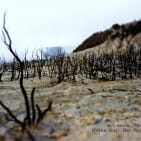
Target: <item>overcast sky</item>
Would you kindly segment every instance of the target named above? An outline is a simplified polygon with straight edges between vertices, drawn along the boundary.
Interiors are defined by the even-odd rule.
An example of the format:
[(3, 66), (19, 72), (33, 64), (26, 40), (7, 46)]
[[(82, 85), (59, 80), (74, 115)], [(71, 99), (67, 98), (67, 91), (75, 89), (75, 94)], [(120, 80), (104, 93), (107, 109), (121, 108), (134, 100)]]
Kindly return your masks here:
[[(42, 47), (49, 46), (68, 46), (74, 48), (80, 44), (84, 40), (88, 37), (95, 32), (99, 31), (104, 30), (111, 27), (115, 23), (119, 23), (119, 24), (141, 19), (141, 0), (1, 0), (0, 5), (0, 29), (2, 29), (3, 15), (5, 11), (7, 12), (6, 21), (7, 28), (11, 36), (13, 42), (13, 46), (15, 50), (19, 53), (23, 52), (28, 48), (31, 50)], [(8, 52), (1, 40), (0, 43), (0, 55), (9, 56)], [(2, 35), (0, 32), (0, 38)]]

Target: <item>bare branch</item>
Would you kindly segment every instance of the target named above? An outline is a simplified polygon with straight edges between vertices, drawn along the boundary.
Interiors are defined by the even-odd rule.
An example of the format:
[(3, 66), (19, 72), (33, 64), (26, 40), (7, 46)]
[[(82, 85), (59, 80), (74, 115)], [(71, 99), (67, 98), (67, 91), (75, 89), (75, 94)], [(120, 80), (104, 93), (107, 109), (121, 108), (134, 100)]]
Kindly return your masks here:
[(31, 94), (31, 101), (32, 115), (32, 119), (33, 125), (35, 123), (36, 115), (35, 105), (34, 102), (35, 104), (34, 100), (34, 96), (35, 88), (33, 88)]
[[(4, 41), (3, 39), (3, 41), (4, 43), (12, 54), (16, 59), (20, 64), (22, 62), (16, 53), (13, 51), (12, 46), (12, 41), (9, 33), (7, 29), (6, 28), (6, 13), (4, 13), (3, 20), (3, 31), (2, 32)], [(6, 39), (7, 36), (8, 42)]]
[(36, 104), (36, 106), (38, 113), (38, 118), (40, 116), (41, 112), (41, 110), (38, 104)]
[(7, 36), (9, 43), (8, 44), (9, 46), (7, 47), (11, 50), (12, 49), (11, 44), (12, 46), (12, 41), (8, 32), (8, 29), (7, 31), (5, 24), (6, 26), (6, 11), (3, 16), (3, 29), (4, 31)]
[(19, 121), (16, 117), (8, 107), (1, 101), (0, 100), (0, 104), (7, 112), (15, 122), (21, 125), (23, 125), (23, 124), (20, 120)]
[(6, 41), (6, 37), (4, 31), (2, 31), (3, 39), (2, 40), (7, 47), (8, 45), (8, 43)]
[(44, 117), (48, 111), (51, 111), (52, 103), (54, 102), (50, 101), (47, 108), (42, 112), (39, 106), (40, 105), (36, 105), (38, 111), (38, 115), (37, 124), (36, 122), (37, 126), (39, 123)]
[[(6, 26), (6, 18), (5, 20), (6, 16), (6, 13), (4, 13), (3, 22), (3, 33), (2, 31), (4, 38), (4, 42), (6, 46), (7, 46), (9, 50), (16, 59), (20, 65), (21, 74), (20, 77), (20, 82), (19, 80), (20, 84), (20, 86), (25, 102), (26, 114), (27, 120), (28, 118), (28, 122), (29, 126), (31, 124), (30, 113), (30, 108), (29, 101), (27, 95), (27, 93), (24, 87), (23, 82), (23, 72), (24, 62), (22, 61), (21, 60), (17, 54), (15, 54), (17, 53), (13, 51), (12, 46), (12, 42), (9, 32), (8, 34), (8, 29), (7, 31), (5, 24)], [(6, 37), (8, 38), (8, 42), (6, 41)]]

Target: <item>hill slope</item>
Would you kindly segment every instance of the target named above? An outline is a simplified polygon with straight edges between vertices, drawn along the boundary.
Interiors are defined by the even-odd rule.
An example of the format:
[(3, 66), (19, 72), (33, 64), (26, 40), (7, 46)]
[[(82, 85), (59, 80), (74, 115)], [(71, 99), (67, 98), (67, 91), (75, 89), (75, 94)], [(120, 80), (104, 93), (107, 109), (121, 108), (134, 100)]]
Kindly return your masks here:
[[(112, 42), (116, 40), (120, 43), (123, 41), (127, 40), (128, 42), (132, 40), (134, 37), (135, 39), (134, 43), (139, 41), (140, 42), (139, 40), (141, 40), (141, 36), (139, 36), (137, 35), (141, 33), (141, 20), (137, 21), (136, 21), (121, 25), (115, 24), (109, 29), (108, 29), (104, 31), (95, 33), (88, 38), (79, 45), (73, 52), (76, 52), (84, 50), (95, 47), (102, 44), (106, 42), (110, 42), (112, 41)], [(108, 45), (107, 43), (105, 44)], [(140, 46), (140, 43), (139, 44)], [(111, 47), (111, 44), (110, 45)]]

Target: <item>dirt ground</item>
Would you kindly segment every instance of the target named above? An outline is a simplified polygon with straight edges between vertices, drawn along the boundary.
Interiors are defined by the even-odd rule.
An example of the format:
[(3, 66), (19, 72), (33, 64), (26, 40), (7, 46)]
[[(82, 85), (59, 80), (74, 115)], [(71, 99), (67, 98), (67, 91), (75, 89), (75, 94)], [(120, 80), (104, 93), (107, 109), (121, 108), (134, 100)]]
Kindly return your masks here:
[[(48, 113), (44, 119), (37, 128), (30, 129), (30, 132), (36, 141), (94, 141), (92, 140), (99, 141), (138, 141), (141, 136), (141, 79), (127, 80), (122, 80), (101, 82), (93, 80), (80, 79), (78, 78), (76, 82), (72, 81), (63, 82), (59, 84), (56, 84), (56, 80), (52, 80), (47, 78), (43, 78), (40, 80), (37, 78), (33, 78), (35, 79), (24, 80), (24, 84), (30, 96), (30, 93), (33, 87), (35, 87), (35, 94), (36, 102), (40, 105), (42, 109), (46, 108), (49, 100), (53, 100), (52, 111)], [(23, 118), (25, 114), (24, 105), (24, 101), (19, 86), (19, 82), (15, 81), (11, 82), (4, 81), (0, 83), (0, 98), (14, 113), (19, 119)], [(20, 132), (20, 127), (12, 121), (6, 121), (4, 117), (5, 111), (1, 106), (0, 108), (0, 141), (30, 141), (34, 140), (28, 134)]]

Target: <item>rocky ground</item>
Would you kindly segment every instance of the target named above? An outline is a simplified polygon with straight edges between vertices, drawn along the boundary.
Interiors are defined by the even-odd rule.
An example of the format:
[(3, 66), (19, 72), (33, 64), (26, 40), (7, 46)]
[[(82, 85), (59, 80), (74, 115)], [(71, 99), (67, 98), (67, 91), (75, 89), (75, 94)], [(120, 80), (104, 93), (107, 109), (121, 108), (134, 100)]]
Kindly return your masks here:
[[(94, 141), (92, 140), (99, 141), (138, 141), (141, 136), (141, 79), (127, 80), (122, 80), (101, 82), (93, 80), (87, 80), (78, 78), (77, 82), (70, 81), (57, 84), (55, 80), (48, 80), (46, 77), (41, 80), (35, 79), (25, 80), (24, 84), (30, 95), (30, 93), (33, 87), (37, 88), (35, 92), (36, 101), (43, 109), (47, 107), (48, 100), (53, 99), (52, 111), (48, 113), (37, 129), (32, 128), (29, 135), (25, 134), (21, 134), (20, 129), (18, 125), (12, 122), (8, 122), (4, 119), (4, 115), (5, 111), (0, 106), (0, 141), (31, 141), (33, 140), (32, 136), (37, 141)], [(6, 105), (12, 109), (19, 119), (23, 117), (24, 113), (24, 103), (22, 95), (20, 90), (18, 81), (8, 82), (5, 81), (0, 83), (0, 98)]]

